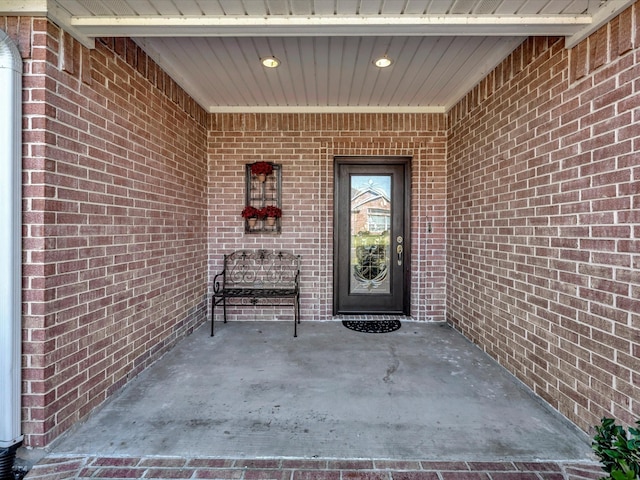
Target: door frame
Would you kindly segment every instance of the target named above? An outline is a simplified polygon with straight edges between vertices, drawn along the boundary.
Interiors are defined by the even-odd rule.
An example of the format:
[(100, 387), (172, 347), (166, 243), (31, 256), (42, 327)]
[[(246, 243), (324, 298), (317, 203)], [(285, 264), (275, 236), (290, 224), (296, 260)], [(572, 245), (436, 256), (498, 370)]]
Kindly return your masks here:
[(332, 288), (333, 300), (333, 316), (338, 315), (338, 297), (337, 293), (338, 279), (338, 244), (339, 220), (338, 209), (339, 203), (338, 175), (339, 165), (370, 165), (374, 166), (391, 165), (398, 165), (403, 166), (404, 182), (404, 209), (403, 213), (404, 233), (404, 241), (403, 272), (402, 276), (403, 288), (402, 310), (397, 312), (376, 312), (372, 311), (350, 312), (343, 314), (364, 315), (390, 315), (397, 314), (410, 316), (411, 306), (411, 284), (412, 244), (411, 239), (412, 235), (411, 228), (411, 167), (412, 157), (408, 156), (342, 156), (334, 156), (333, 183), (334, 191), (333, 214), (333, 284)]

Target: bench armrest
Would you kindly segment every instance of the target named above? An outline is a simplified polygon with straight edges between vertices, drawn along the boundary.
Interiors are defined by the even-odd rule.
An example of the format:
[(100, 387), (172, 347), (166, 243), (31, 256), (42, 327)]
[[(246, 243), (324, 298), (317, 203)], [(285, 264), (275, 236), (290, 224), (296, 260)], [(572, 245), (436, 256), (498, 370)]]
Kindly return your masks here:
[(223, 271), (214, 276), (213, 283), (213, 290), (214, 294), (220, 293), (222, 290), (224, 286), (225, 280), (225, 270), (223, 270)]

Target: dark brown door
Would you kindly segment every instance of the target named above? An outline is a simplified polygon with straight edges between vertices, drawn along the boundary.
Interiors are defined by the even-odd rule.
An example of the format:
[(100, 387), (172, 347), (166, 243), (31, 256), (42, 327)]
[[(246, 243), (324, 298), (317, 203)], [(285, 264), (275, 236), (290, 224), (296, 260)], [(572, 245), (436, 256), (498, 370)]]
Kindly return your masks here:
[(409, 293), (410, 251), (408, 231), (410, 163), (409, 158), (366, 158), (340, 157), (335, 161), (334, 264), (334, 314), (409, 314)]

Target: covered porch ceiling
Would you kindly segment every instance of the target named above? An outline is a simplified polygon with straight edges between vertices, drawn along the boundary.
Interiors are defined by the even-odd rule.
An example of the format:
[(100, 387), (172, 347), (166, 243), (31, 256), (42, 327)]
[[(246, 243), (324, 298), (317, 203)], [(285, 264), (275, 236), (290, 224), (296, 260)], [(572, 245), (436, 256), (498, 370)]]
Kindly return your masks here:
[[(45, 15), (91, 49), (97, 37), (131, 37), (208, 112), (446, 112), (528, 36), (565, 36), (566, 47), (572, 47), (636, 0), (0, 0), (0, 15)], [(265, 68), (259, 60), (273, 55), (281, 62), (278, 68)], [(393, 63), (387, 68), (377, 68), (372, 61), (386, 55)]]

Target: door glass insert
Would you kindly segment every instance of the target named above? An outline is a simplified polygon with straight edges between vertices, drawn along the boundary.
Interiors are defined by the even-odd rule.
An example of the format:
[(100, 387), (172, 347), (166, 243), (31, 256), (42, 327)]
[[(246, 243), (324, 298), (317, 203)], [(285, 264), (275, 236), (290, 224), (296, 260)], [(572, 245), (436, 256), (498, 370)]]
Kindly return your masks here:
[(352, 175), (350, 186), (351, 195), (350, 210), (350, 293), (377, 295), (383, 293), (390, 294), (390, 262), (391, 232), (391, 175), (376, 176)]

